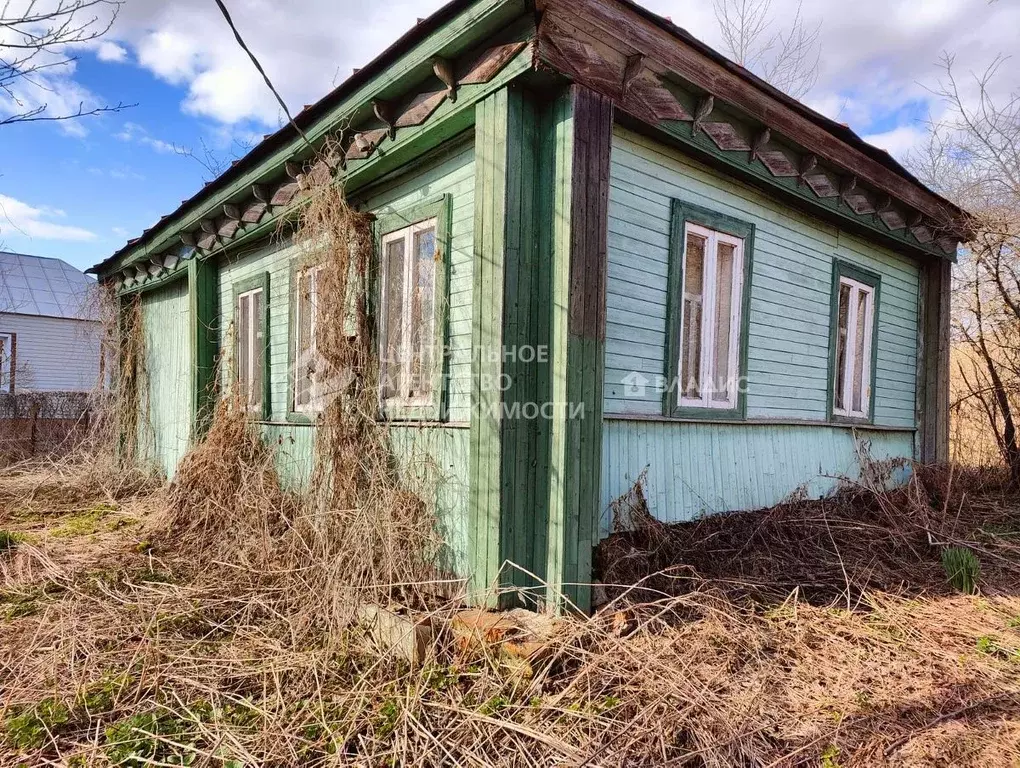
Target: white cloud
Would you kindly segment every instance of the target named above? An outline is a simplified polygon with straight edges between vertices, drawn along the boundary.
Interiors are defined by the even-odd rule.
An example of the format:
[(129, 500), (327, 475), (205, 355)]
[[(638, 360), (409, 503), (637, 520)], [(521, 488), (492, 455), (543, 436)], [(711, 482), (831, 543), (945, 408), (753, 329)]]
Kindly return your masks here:
[(44, 240), (87, 241), (95, 239), (96, 234), (83, 228), (53, 222), (52, 219), (66, 218), (66, 214), (62, 210), (46, 206), (35, 207), (9, 196), (0, 194), (0, 233)]
[(127, 60), (128, 53), (126, 49), (120, 45), (111, 41), (101, 41), (96, 50), (96, 55), (99, 60), (105, 62), (122, 63)]
[(924, 144), (927, 134), (926, 130), (920, 126), (903, 125), (883, 133), (864, 136), (865, 141), (887, 152), (903, 162), (914, 151), (918, 149)]
[(166, 154), (177, 152), (178, 150), (173, 143), (158, 138), (152, 137), (144, 127), (136, 123), (130, 121), (125, 122), (121, 130), (114, 134), (115, 138), (121, 141), (138, 143), (149, 147), (157, 152)]
[[(332, 87), (335, 74), (343, 81), (356, 67), (362, 67), (416, 23), (416, 18), (427, 16), (443, 5), (445, 0), (401, 0), (371, 4), (349, 0), (298, 0), (288, 3), (274, 3), (267, 0), (235, 0), (229, 4), (233, 20), (250, 47), (254, 51), (293, 112), (325, 95)], [(280, 108), (246, 55), (239, 47), (215, 5), (207, 0), (178, 0), (172, 4), (157, 0), (135, 0), (124, 5), (114, 33), (118, 41), (133, 51), (140, 65), (167, 82), (187, 89), (181, 107), (188, 114), (228, 124), (251, 121), (273, 128), (277, 127)]]

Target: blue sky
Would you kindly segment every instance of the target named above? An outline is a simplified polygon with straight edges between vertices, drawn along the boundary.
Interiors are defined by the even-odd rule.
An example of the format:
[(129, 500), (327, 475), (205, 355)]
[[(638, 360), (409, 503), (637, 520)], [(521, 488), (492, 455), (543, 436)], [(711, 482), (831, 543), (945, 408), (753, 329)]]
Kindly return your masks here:
[[(124, 102), (136, 107), (70, 124), (40, 123), (0, 126), (0, 248), (63, 258), (82, 269), (100, 261), (195, 192), (210, 173), (196, 161), (172, 151), (171, 144), (202, 154), (202, 143), (227, 160), (239, 146), (278, 127), (279, 109), (231, 38), (212, 0), (128, 0), (104, 44), (81, 51), (76, 65), (49, 80), (51, 106)], [(1020, 4), (1005, 0), (858, 0), (850, 6), (841, 0), (816, 0), (803, 10), (809, 24), (820, 24), (819, 78), (804, 101), (900, 157), (923, 139), (925, 120), (941, 115), (942, 105), (930, 90), (938, 80), (937, 59), (943, 51), (955, 52), (961, 72), (982, 70), (998, 53), (1010, 51), (1020, 24)], [(416, 21), (442, 5), (438, 0), (392, 0), (383, 7), (345, 0), (295, 0), (283, 5), (266, 0), (232, 0), (228, 4), (238, 25), (295, 112), (322, 96), (354, 67), (363, 65)], [(645, 0), (645, 4), (718, 48), (721, 44), (716, 21), (708, 0)], [(1010, 60), (1000, 73), (1004, 93), (1020, 81), (1020, 69)], [(772, 0), (772, 12), (779, 23), (794, 11), (798, 0)]]

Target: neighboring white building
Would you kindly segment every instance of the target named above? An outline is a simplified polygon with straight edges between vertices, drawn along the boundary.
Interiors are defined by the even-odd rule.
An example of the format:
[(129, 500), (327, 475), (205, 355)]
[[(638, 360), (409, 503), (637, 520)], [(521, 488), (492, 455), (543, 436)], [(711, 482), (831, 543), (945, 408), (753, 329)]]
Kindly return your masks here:
[(101, 375), (100, 356), (100, 330), (96, 282), (63, 260), (0, 251), (0, 394), (24, 392), (88, 392), (96, 387)]

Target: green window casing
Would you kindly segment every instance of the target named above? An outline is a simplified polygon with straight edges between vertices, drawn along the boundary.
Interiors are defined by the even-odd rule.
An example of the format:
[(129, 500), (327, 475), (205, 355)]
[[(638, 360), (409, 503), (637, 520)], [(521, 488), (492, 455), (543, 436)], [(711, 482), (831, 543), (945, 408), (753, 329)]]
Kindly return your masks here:
[[(750, 223), (675, 199), (672, 206), (669, 264), (667, 324), (667, 348), (663, 402), (663, 415), (676, 418), (733, 420), (745, 418), (748, 327), (755, 226)], [(706, 373), (700, 370), (702, 360), (701, 347), (706, 334), (702, 332), (705, 322), (716, 320), (716, 316), (698, 318), (699, 352), (692, 364), (697, 366), (697, 376), (685, 375), (681, 358), (687, 348), (683, 342), (685, 332), (685, 285), (691, 280), (697, 280), (696, 273), (685, 274), (689, 233), (695, 239), (712, 236), (732, 256), (740, 252), (740, 269), (732, 268), (726, 280), (739, 280), (739, 296), (734, 304), (732, 285), (728, 297), (720, 291), (711, 300), (730, 301), (727, 323), (730, 333), (720, 333), (726, 365), (736, 369), (727, 371), (725, 389), (720, 393), (726, 396), (727, 407), (682, 404), (680, 395), (686, 388), (685, 379), (702, 384), (702, 375), (707, 376), (718, 370), (718, 366)], [(688, 321), (705, 308), (703, 303), (696, 307), (688, 306)], [(715, 262), (719, 252), (715, 252), (710, 261), (702, 261), (702, 267)], [(702, 396), (711, 402), (714, 396), (709, 394)], [(712, 353), (717, 356), (720, 346), (715, 346)], [(709, 284), (707, 276), (699, 285)]]
[[(416, 226), (435, 219), (434, 285), (430, 311), (426, 302), (424, 311), (431, 315), (431, 353), (427, 359), (427, 370), (420, 375), (430, 377), (431, 385), (425, 401), (421, 400), (413, 404), (380, 402), (383, 417), (388, 420), (439, 421), (444, 419), (446, 393), (445, 389), (448, 272), (450, 263), (450, 226), (451, 206), (449, 194), (405, 209), (380, 213), (375, 225), (376, 249), (374, 304), (374, 314), (381, 364), (385, 365), (388, 355), (381, 348), (385, 325), (391, 308), (384, 305), (388, 294), (382, 282), (387, 271), (384, 264), (387, 255), (384, 245), (390, 237), (403, 231), (413, 231)], [(390, 372), (384, 368), (381, 372), (381, 379)], [(406, 253), (404, 259), (414, 254)]]
[(250, 329), (257, 335), (261, 331), (261, 343), (257, 348), (257, 354), (262, 358), (255, 363), (261, 371), (261, 407), (257, 415), (264, 420), (268, 420), (271, 412), (269, 314), (269, 274), (264, 272), (247, 279), (233, 284), (234, 347), (233, 373), (235, 382), (240, 380), (240, 363), (238, 351), (242, 336), (242, 323), (238, 311), (240, 298), (253, 291), (261, 290), (261, 303), (256, 321), (260, 327)]
[[(836, 258), (833, 262), (831, 304), (827, 412), (830, 423), (869, 424), (874, 422), (878, 339), (880, 312), (881, 279), (879, 275)], [(840, 372), (853, 367), (856, 356), (862, 368), (861, 395), (867, 402), (864, 415), (852, 415), (853, 386), (851, 381), (851, 402), (843, 402), (842, 414), (837, 406), (837, 386), (844, 386), (845, 376), (855, 376), (853, 370), (841, 377)], [(859, 314), (855, 317), (850, 305), (851, 297), (860, 297)], [(851, 327), (860, 328), (861, 321), (866, 321), (865, 327), (855, 334), (853, 340), (847, 340)], [(852, 354), (863, 344), (862, 355)], [(856, 291), (852, 290), (855, 285), (859, 286)], [(845, 399), (847, 390), (842, 392)]]

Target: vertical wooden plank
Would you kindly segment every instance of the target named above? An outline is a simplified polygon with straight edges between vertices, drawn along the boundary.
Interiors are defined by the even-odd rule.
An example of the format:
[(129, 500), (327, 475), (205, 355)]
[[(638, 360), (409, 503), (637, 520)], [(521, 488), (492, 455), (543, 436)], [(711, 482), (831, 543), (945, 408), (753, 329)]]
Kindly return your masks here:
[(554, 319), (551, 336), (553, 392), (557, 410), (552, 428), (549, 467), (550, 477), (548, 563), (549, 601), (560, 603), (559, 593), (583, 612), (590, 608), (592, 548), (596, 542), (599, 510), (602, 439), (609, 178), (613, 114), (611, 102), (583, 86), (571, 85), (562, 103), (565, 110), (553, 121), (560, 136), (555, 149), (560, 170), (554, 184), (553, 229), (548, 256), (552, 265)]
[(192, 366), (193, 373), (192, 412), (193, 433), (196, 438), (202, 436), (210, 424), (216, 400), (216, 366), (219, 334), (218, 321), (219, 314), (218, 299), (218, 272), (214, 264), (195, 257), (188, 263), (188, 280)]
[[(478, 105), (476, 113), (476, 202), (474, 276), (470, 495), (473, 523), (474, 574), (472, 589), (479, 594), (494, 582), (503, 563), (510, 561), (532, 572), (535, 568), (534, 520), (542, 515), (536, 500), (538, 429), (537, 419), (527, 418), (540, 372), (534, 365), (517, 361), (513, 355), (536, 344), (531, 317), (539, 300), (533, 289), (535, 156), (535, 109), (527, 92), (514, 86), (494, 94)], [(518, 569), (506, 568), (498, 579), (501, 587), (535, 588), (534, 580)], [(501, 602), (505, 605), (514, 601), (511, 594)]]
[(920, 297), (917, 390), (918, 414), (917, 459), (923, 463), (941, 463), (949, 461), (949, 348), (951, 264), (944, 260), (933, 260), (923, 266), (919, 292)]

